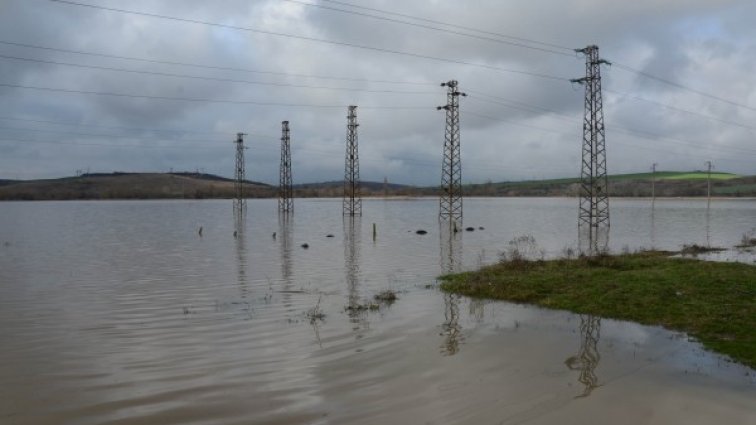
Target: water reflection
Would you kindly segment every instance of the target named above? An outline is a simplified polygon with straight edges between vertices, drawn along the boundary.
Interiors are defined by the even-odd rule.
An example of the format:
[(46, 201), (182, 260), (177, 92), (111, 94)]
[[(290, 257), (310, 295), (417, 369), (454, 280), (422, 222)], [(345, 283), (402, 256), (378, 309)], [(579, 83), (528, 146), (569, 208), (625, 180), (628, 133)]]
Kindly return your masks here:
[(655, 208), (655, 201), (652, 201), (652, 204), (650, 212), (650, 241), (652, 249), (656, 249), (656, 231)]
[(242, 299), (246, 299), (248, 294), (246, 274), (246, 255), (245, 232), (246, 222), (244, 214), (234, 214), (234, 229), (235, 247), (237, 256), (238, 278), (238, 282)]
[[(234, 199), (233, 201), (232, 208), (235, 225), (239, 226), (239, 224), (244, 222), (246, 215), (247, 208), (246, 207), (246, 203), (244, 200), (240, 200)], [(238, 232), (238, 227), (236, 229)]]
[(711, 240), (710, 223), (711, 219), (710, 208), (710, 199), (707, 203), (706, 212), (706, 221), (705, 225), (706, 239), (706, 245), (707, 247), (711, 247)]
[(589, 226), (578, 226), (578, 248), (580, 253), (584, 255), (591, 256), (607, 252), (609, 245), (609, 227), (600, 227), (596, 228)]
[(455, 221), (441, 221), (439, 227), (440, 249), (440, 264), (441, 270), (445, 273), (454, 273), (461, 271), (462, 257), (462, 232), (458, 231)]
[(600, 318), (592, 315), (580, 315), (580, 346), (577, 354), (573, 356), (568, 357), (565, 361), (566, 366), (571, 370), (575, 370), (580, 371), (578, 381), (585, 387), (582, 393), (575, 398), (588, 397), (593, 390), (599, 386), (597, 377), (595, 370), (599, 363), (600, 359), (600, 354), (598, 350), (598, 344), (600, 337)]
[[(344, 245), (345, 267), (346, 274), (345, 279), (347, 286), (347, 310), (351, 322), (355, 324), (366, 324), (365, 306), (361, 305), (360, 300), (359, 287), (360, 265), (361, 218), (358, 216), (349, 216), (344, 218)], [(360, 327), (354, 327), (355, 331)]]
[(293, 225), (291, 216), (288, 214), (280, 214), (278, 218), (279, 229), (278, 232), (281, 238), (280, 244), (281, 270), (282, 280), (290, 285), (292, 281), (292, 229)]
[(470, 298), (469, 301), (469, 314), (472, 319), (478, 324), (483, 323), (485, 318), (485, 310), (486, 300), (479, 298)]
[(444, 322), (442, 325), (442, 334), (444, 337), (440, 352), (445, 355), (452, 356), (459, 352), (459, 346), (463, 339), (462, 332), (462, 328), (459, 322), (459, 308), (460, 296), (446, 293), (444, 296), (445, 309), (444, 314)]
[(289, 214), (280, 214), (278, 217), (278, 237), (280, 249), (281, 263), (281, 273), (283, 286), (281, 291), (282, 297), (282, 303), (289, 313), (294, 311), (294, 304), (292, 299), (292, 295), (294, 291), (294, 282), (292, 274), (293, 224), (293, 220)]
[[(440, 249), (440, 262), (441, 270), (445, 273), (452, 273), (461, 271), (462, 261), (462, 233), (457, 230), (455, 222), (442, 221), (439, 227)], [(462, 333), (462, 328), (459, 322), (459, 304), (461, 300), (460, 296), (453, 294), (446, 293), (444, 296), (444, 321), (441, 326), (442, 332), (441, 334), (444, 338), (441, 348), (441, 353), (449, 356), (454, 355), (459, 352), (461, 342), (463, 338)]]

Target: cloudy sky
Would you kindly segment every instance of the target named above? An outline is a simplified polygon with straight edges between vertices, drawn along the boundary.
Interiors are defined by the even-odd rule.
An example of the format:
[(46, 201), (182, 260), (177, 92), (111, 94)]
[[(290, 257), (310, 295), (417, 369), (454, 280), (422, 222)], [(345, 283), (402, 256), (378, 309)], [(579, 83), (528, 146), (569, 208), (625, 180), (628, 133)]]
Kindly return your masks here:
[(569, 49), (596, 43), (613, 66), (602, 68), (609, 173), (645, 172), (656, 162), (660, 170), (702, 170), (709, 159), (717, 170), (756, 175), (756, 3), (751, 0), (533, 0), (529, 1), (377, 0), (213, 0), (80, 0), (80, 4), (45, 0), (0, 0), (0, 178), (30, 179), (72, 175), (79, 169), (91, 172), (197, 170), (232, 177), (235, 133), (247, 132), (247, 178), (277, 184), (281, 120), (290, 120), (294, 183), (342, 179), (347, 105), (357, 104), (362, 179), (424, 185), (439, 183), (445, 116), (434, 107), (445, 103), (445, 90), (439, 83), (455, 78), (468, 96), (460, 101), (463, 181), (478, 182), (575, 176), (579, 173), (584, 89), (568, 80), (585, 75), (584, 58)]

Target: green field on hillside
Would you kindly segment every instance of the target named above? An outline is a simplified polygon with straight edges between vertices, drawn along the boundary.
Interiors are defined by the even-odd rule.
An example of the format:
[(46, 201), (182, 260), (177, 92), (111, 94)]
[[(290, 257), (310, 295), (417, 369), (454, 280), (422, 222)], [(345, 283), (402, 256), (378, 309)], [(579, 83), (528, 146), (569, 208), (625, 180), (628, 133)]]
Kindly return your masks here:
[[(689, 173), (674, 173), (674, 175), (658, 177), (662, 179), (673, 180), (694, 180), (707, 179), (707, 172), (691, 172)], [(740, 177), (739, 175), (728, 173), (717, 173), (711, 172), (711, 180), (728, 180)]]
[[(707, 178), (707, 172), (703, 171), (687, 171), (683, 172), (669, 171), (658, 171), (655, 175), (656, 179), (661, 180), (699, 180)], [(496, 183), (499, 184), (536, 185), (551, 184), (564, 184), (577, 183), (581, 180), (578, 178), (561, 178), (557, 179), (537, 180), (529, 180), (527, 181)], [(653, 173), (638, 173), (609, 175), (607, 180), (614, 181), (641, 180), (650, 180), (655, 177)], [(711, 172), (711, 180), (728, 180), (742, 177), (736, 174), (719, 172)]]

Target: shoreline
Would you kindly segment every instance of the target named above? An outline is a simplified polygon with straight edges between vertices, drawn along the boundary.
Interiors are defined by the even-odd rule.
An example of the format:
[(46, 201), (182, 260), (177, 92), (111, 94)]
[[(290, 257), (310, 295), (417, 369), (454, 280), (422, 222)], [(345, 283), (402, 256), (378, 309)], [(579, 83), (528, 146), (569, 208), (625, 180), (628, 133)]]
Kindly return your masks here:
[[(230, 201), (235, 198), (217, 197), (147, 197), (77, 198), (66, 198), (28, 199), (0, 199), (0, 203), (5, 202), (58, 202), (81, 201), (162, 201), (169, 200), (186, 201), (225, 200)], [(466, 196), (462, 199), (578, 199), (578, 196)], [(404, 200), (437, 199), (438, 195), (420, 195), (414, 196), (402, 195), (394, 196), (363, 196), (362, 200)], [(656, 197), (656, 201), (706, 201), (707, 197), (678, 196), (680, 197)], [(710, 201), (756, 201), (756, 196), (729, 197), (717, 196), (712, 196)], [(652, 198), (644, 197), (612, 196), (609, 200), (632, 200), (652, 202)], [(307, 200), (312, 199), (343, 199), (338, 196), (308, 196), (306, 197), (294, 197), (293, 199)], [(248, 201), (261, 200), (276, 200), (276, 195), (266, 197), (254, 197), (244, 198)]]
[(471, 297), (505, 301), (635, 322), (684, 332), (693, 337), (708, 349), (725, 355), (751, 368), (756, 369), (756, 272), (756, 266), (742, 263), (713, 262), (672, 256), (680, 253), (664, 251), (643, 251), (639, 253), (541, 260), (526, 260), (516, 255), (502, 262), (473, 271), (441, 276), (441, 290)]

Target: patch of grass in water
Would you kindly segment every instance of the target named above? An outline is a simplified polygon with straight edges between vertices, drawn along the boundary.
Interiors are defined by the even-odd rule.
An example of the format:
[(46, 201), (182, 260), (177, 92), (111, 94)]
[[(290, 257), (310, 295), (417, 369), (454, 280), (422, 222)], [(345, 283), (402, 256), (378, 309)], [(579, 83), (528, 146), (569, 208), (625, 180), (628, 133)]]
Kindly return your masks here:
[(684, 255), (696, 255), (704, 253), (713, 252), (724, 251), (725, 248), (705, 246), (700, 245), (696, 244), (691, 244), (687, 245), (683, 245), (682, 249), (681, 249), (680, 253)]
[(503, 300), (641, 323), (647, 325), (660, 325), (670, 329), (685, 332), (701, 341), (706, 348), (729, 355), (733, 359), (751, 367), (756, 367), (756, 266), (739, 263), (708, 262), (691, 259), (670, 257), (674, 252), (647, 251), (638, 253), (550, 260), (526, 260), (504, 261), (477, 271), (442, 276), (441, 290), (473, 297)]

